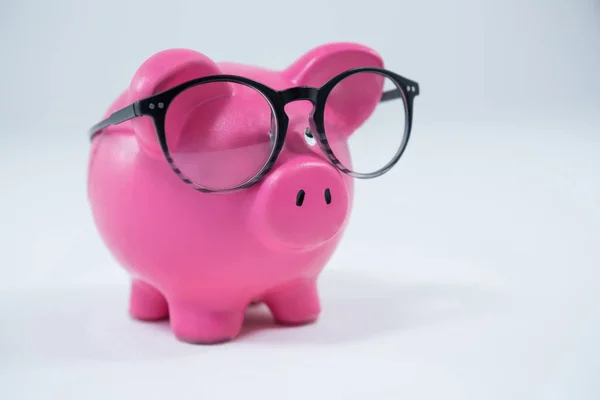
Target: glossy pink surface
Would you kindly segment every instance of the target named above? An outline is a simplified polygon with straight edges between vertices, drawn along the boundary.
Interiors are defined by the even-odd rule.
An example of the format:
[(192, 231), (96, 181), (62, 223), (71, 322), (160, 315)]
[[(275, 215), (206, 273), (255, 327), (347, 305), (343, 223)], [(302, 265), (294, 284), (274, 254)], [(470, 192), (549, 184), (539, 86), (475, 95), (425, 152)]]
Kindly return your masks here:
[[(110, 128), (93, 141), (89, 165), (88, 195), (95, 222), (102, 238), (116, 259), (132, 276), (130, 315), (141, 320), (170, 319), (173, 332), (180, 340), (196, 343), (214, 343), (231, 339), (239, 335), (247, 305), (256, 300), (264, 301), (280, 324), (306, 324), (317, 319), (320, 309), (316, 283), (318, 276), (335, 250), (347, 225), (353, 199), (353, 181), (330, 164), (317, 146), (309, 146), (303, 137), (312, 105), (298, 102), (285, 107), (290, 119), (287, 143), (272, 171), (260, 182), (248, 189), (224, 194), (207, 194), (196, 191), (182, 182), (170, 168), (160, 150), (152, 122), (148, 117), (137, 118)], [(380, 57), (372, 50), (356, 44), (335, 43), (319, 47), (302, 56), (284, 71), (278, 71), (232, 63), (216, 63), (198, 52), (180, 49), (167, 50), (150, 57), (136, 72), (129, 87), (111, 106), (106, 115), (134, 101), (166, 89), (186, 80), (210, 74), (224, 73), (242, 75), (279, 89), (302, 85), (318, 86), (345, 69), (362, 66), (383, 66)], [(197, 90), (178, 103), (170, 117), (169, 141), (183, 147), (190, 141), (209, 140), (214, 149), (235, 151), (241, 143), (246, 143), (257, 113), (258, 97), (230, 103), (228, 114), (195, 105), (232, 93)], [(339, 114), (340, 135), (348, 135), (348, 127), (356, 129), (362, 122), (352, 112)], [(372, 95), (351, 102), (356, 109), (372, 108), (381, 92), (372, 91)], [(238, 151), (234, 158), (241, 164), (252, 165), (259, 153)], [(232, 173), (226, 164), (209, 171), (215, 179), (227, 180)], [(296, 206), (296, 195), (301, 188), (306, 194), (302, 207)], [(201, 135), (206, 126), (212, 126), (216, 136), (207, 138)], [(326, 204), (323, 193), (329, 187), (332, 203)]]

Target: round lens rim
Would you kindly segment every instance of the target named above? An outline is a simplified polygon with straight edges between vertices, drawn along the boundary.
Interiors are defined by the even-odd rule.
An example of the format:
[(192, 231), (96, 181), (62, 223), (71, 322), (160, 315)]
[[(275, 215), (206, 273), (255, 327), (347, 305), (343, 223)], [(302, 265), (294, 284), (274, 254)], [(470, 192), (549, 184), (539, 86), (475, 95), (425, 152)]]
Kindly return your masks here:
[[(350, 70), (338, 75), (329, 81), (323, 86), (319, 98), (319, 103), (321, 106), (313, 115), (316, 130), (319, 136), (322, 149), (327, 155), (332, 163), (339, 169), (350, 176), (359, 179), (370, 179), (378, 177), (390, 171), (398, 162), (406, 150), (410, 137), (412, 120), (411, 109), (411, 105), (404, 86), (401, 81), (401, 77), (398, 77), (393, 73), (384, 69), (375, 67), (364, 67)], [(336, 86), (345, 79), (359, 73), (376, 73), (390, 79), (394, 84), (400, 93), (405, 112), (405, 121), (402, 141), (397, 151), (392, 159), (380, 169), (370, 173), (362, 173), (350, 170), (336, 157), (331, 147), (327, 138), (327, 133), (324, 125), (325, 113), (325, 108), (327, 99)]]
[[(187, 87), (175, 94), (165, 107), (164, 118), (162, 122), (164, 139), (164, 152), (172, 168), (181, 180), (199, 191), (216, 193), (237, 191), (247, 188), (252, 185), (262, 177), (267, 170), (271, 168), (272, 161), (278, 151), (277, 144), (279, 143), (280, 127), (280, 120), (275, 105), (267, 92), (266, 88), (260, 87), (250, 81), (236, 79), (232, 76), (218, 76), (213, 79), (206, 81), (201, 81)], [(186, 175), (182, 171), (177, 165), (169, 148), (166, 130), (166, 119), (169, 107), (176, 98), (187, 90), (197, 86), (219, 82), (225, 82), (247, 86), (260, 94), (265, 99), (271, 110), (271, 125), (275, 130), (271, 142), (271, 148), (267, 158), (259, 170), (252, 177), (237, 185), (226, 188), (214, 188), (200, 184), (191, 179)], [(158, 121), (154, 121), (158, 132)]]

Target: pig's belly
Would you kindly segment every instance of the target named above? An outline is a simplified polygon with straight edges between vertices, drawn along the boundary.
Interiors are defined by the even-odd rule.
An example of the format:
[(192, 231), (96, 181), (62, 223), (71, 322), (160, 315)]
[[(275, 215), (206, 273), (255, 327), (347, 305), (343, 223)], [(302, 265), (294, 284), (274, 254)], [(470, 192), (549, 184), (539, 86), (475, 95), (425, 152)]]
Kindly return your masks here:
[(307, 251), (291, 251), (269, 249), (250, 235), (239, 235), (226, 241), (201, 235), (194, 240), (190, 238), (168, 237), (168, 229), (145, 230), (128, 228), (106, 232), (106, 241), (114, 256), (133, 278), (142, 280), (152, 285), (168, 297), (179, 296), (224, 307), (249, 301), (252, 298), (259, 298), (270, 291), (299, 279), (314, 278), (322, 271), (333, 252), (337, 243), (337, 238), (318, 248)]
[(106, 135), (93, 151), (89, 172), (88, 195), (95, 223), (104, 242), (115, 258), (134, 278), (143, 280), (167, 295), (184, 296), (214, 302), (216, 297), (225, 301), (239, 301), (248, 297), (259, 297), (267, 291), (297, 279), (316, 276), (323, 268), (335, 249), (340, 237), (336, 236), (322, 246), (306, 251), (268, 248), (253, 235), (247, 221), (248, 205), (252, 203), (253, 188), (233, 194), (219, 195), (200, 193), (183, 184), (161, 157), (152, 158), (139, 149), (134, 136), (130, 134)]

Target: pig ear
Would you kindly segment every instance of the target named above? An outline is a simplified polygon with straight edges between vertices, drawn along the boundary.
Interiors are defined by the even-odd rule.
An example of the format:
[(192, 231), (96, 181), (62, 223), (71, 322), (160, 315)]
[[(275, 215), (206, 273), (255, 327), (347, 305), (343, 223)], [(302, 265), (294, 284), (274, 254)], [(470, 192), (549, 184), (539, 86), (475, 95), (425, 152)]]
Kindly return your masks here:
[[(315, 48), (301, 57), (289, 67), (285, 71), (286, 76), (296, 84), (317, 87), (321, 86), (334, 77), (347, 70), (360, 67), (372, 67), (383, 68), (383, 60), (374, 50), (359, 44), (347, 43), (332, 43)], [(384, 77), (373, 73), (360, 73), (351, 76), (338, 83), (327, 98), (325, 116), (325, 126), (327, 131), (328, 125), (334, 124), (338, 133), (346, 136), (359, 127), (371, 114), (379, 102), (383, 91)]]
[(383, 68), (383, 62), (381, 57), (374, 50), (360, 44), (348, 43), (330, 43), (313, 49), (302, 56), (286, 69), (284, 73), (288, 79), (292, 80), (295, 84), (319, 87), (335, 76), (349, 69), (360, 67), (374, 67)]
[[(155, 54), (145, 61), (137, 70), (130, 84), (128, 94), (130, 104), (136, 101), (169, 89), (186, 81), (210, 75), (220, 74), (221, 70), (210, 58), (198, 52), (187, 49), (168, 49)], [(131, 122), (135, 133), (143, 148), (155, 155), (162, 155), (154, 124), (149, 117), (133, 118)], [(205, 90), (203, 86), (194, 87), (192, 92), (187, 92), (183, 102), (176, 98), (172, 106), (180, 108), (186, 106), (191, 109), (194, 105), (189, 101), (203, 102), (208, 101), (212, 97), (219, 95), (214, 89)], [(167, 130), (167, 135), (179, 135), (179, 130)], [(177, 141), (178, 137), (168, 138), (168, 142)], [(227, 91), (227, 86), (221, 85), (221, 90)], [(181, 115), (180, 110), (173, 110)], [(171, 115), (171, 106), (168, 111)]]

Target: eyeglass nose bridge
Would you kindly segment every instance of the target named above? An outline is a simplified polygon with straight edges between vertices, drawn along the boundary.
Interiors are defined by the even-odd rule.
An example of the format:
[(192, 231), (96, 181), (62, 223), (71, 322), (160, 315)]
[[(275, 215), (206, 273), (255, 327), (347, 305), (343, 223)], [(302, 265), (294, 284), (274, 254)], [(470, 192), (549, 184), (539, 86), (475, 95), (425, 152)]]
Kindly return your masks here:
[(297, 87), (293, 87), (279, 92), (284, 106), (292, 102), (297, 101), (310, 101), (313, 105), (316, 104), (318, 95), (318, 89), (313, 87), (305, 86), (299, 86)]

